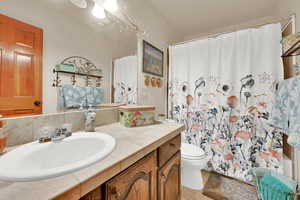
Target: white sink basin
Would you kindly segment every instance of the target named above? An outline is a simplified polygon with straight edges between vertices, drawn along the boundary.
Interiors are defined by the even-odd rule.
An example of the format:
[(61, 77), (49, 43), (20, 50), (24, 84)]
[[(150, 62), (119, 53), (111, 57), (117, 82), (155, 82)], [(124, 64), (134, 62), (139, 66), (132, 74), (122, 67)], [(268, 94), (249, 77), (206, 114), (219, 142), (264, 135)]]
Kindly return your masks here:
[(112, 152), (115, 146), (115, 139), (109, 135), (100, 133), (91, 133), (81, 132), (73, 134), (73, 136), (66, 138), (60, 141), (44, 143), (38, 143), (38, 141), (23, 145), (7, 153), (0, 157), (0, 180), (7, 181), (34, 181), (63, 175), (83, 168), (93, 164), (99, 161)]

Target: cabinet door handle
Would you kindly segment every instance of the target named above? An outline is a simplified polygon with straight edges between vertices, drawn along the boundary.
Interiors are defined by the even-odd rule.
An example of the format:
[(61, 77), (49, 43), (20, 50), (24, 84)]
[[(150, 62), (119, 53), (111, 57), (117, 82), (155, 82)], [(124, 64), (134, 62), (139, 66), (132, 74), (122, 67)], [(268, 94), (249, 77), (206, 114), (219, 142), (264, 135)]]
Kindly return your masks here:
[(163, 182), (164, 181), (167, 179), (167, 178), (163, 171), (160, 171), (159, 175)]
[(177, 146), (175, 144), (171, 143), (169, 143), (170, 146), (175, 148)]
[(112, 187), (110, 190), (111, 194), (114, 196), (115, 196), (116, 199), (120, 198), (119, 197), (116, 187)]

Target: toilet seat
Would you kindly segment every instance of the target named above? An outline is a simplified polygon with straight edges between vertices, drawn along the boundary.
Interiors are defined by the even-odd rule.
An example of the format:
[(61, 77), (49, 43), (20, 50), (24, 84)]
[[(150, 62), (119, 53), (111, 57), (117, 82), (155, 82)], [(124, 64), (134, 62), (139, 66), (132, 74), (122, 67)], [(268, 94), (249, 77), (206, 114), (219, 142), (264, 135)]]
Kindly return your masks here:
[(182, 143), (181, 146), (181, 156), (183, 159), (192, 160), (201, 160), (205, 158), (206, 158), (205, 152), (199, 147), (195, 145), (184, 143)]

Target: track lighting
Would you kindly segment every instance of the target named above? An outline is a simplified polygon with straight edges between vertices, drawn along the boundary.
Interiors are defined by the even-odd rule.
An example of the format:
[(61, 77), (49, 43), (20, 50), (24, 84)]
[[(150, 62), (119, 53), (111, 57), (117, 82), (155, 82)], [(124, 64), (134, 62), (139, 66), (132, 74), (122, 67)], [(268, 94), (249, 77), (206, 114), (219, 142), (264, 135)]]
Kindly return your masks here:
[(118, 10), (118, 7), (117, 0), (106, 0), (103, 5), (104, 9), (110, 12), (114, 12)]
[[(106, 10), (109, 12), (116, 12), (118, 9), (118, 5), (117, 0), (94, 0), (94, 7), (92, 11), (92, 14), (96, 17), (100, 19), (104, 19), (106, 17), (105, 10)], [(87, 1), (85, 0), (70, 0), (73, 4), (80, 8), (87, 8)]]
[(70, 0), (70, 2), (77, 6), (77, 7), (82, 8), (87, 8), (87, 4), (86, 0)]

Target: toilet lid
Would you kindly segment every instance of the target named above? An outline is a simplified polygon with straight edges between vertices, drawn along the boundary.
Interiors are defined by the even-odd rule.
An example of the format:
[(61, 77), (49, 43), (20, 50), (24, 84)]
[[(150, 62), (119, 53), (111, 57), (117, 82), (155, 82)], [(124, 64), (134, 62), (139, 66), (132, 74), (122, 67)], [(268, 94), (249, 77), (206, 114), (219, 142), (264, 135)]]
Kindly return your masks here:
[(199, 147), (195, 145), (184, 143), (182, 143), (181, 146), (181, 155), (183, 158), (190, 159), (203, 159), (201, 158), (205, 157), (205, 152)]

